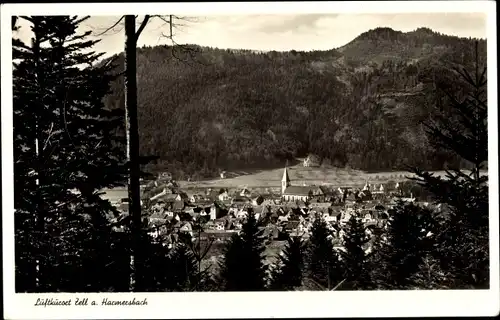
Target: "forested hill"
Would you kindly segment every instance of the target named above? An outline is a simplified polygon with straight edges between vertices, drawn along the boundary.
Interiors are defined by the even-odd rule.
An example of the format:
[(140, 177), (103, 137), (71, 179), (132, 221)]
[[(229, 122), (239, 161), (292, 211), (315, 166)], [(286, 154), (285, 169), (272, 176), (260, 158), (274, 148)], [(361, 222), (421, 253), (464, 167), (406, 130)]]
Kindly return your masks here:
[[(474, 40), (443, 35), (424, 28), (405, 33), (386, 28), (379, 28), (363, 33), (348, 44), (335, 50), (306, 52), (255, 52), (248, 50), (230, 50), (193, 46), (183, 49), (166, 46), (146, 47), (138, 49), (139, 122), (142, 154), (154, 154), (161, 157), (157, 164), (182, 176), (217, 174), (219, 170), (252, 166), (263, 167), (312, 153), (337, 166), (347, 166), (367, 170), (383, 170), (400, 168), (404, 165), (418, 165), (427, 169), (441, 169), (448, 164), (455, 162), (454, 157), (435, 150), (429, 145), (420, 122), (430, 119), (439, 105), (447, 112), (446, 94), (438, 88), (446, 88), (459, 94), (463, 85), (452, 73), (450, 66), (457, 64), (472, 69), (475, 53)], [(114, 92), (106, 98), (109, 107), (123, 107), (123, 78), (119, 78), (114, 85)], [(480, 40), (479, 47), (482, 61), (486, 61), (486, 40)], [(124, 65), (121, 55), (115, 64)]]

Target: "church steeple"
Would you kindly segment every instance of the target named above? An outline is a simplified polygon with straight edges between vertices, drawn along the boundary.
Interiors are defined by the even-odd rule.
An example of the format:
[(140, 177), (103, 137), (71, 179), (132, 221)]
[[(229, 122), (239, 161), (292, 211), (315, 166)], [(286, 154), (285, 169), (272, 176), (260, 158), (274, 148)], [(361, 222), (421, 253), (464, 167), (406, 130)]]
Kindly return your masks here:
[(284, 193), (287, 187), (290, 186), (290, 179), (288, 173), (287, 166), (285, 166), (283, 176), (281, 183), (282, 183), (282, 193)]

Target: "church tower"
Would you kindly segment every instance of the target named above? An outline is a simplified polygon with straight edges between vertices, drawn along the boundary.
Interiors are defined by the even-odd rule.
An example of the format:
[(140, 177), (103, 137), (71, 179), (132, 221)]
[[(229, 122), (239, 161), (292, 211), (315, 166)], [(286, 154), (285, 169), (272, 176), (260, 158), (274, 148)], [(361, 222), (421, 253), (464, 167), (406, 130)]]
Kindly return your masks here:
[(290, 186), (290, 179), (288, 173), (286, 165), (285, 167), (282, 180), (281, 182), (282, 184), (282, 194), (283, 194), (288, 186)]

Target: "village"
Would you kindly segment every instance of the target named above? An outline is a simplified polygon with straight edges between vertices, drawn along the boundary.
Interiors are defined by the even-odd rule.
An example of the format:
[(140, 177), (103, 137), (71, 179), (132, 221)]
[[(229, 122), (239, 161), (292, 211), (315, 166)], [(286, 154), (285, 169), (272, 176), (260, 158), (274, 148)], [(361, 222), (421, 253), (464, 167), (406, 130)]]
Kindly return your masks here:
[[(166, 246), (170, 246), (177, 241), (179, 236), (189, 236), (193, 241), (197, 238), (202, 241), (225, 242), (235, 233), (239, 233), (248, 214), (253, 213), (259, 222), (268, 244), (285, 239), (289, 236), (309, 237), (314, 219), (323, 218), (332, 232), (331, 240), (337, 248), (342, 248), (343, 227), (353, 214), (357, 214), (366, 226), (367, 235), (372, 238), (384, 230), (398, 200), (410, 202), (428, 207), (429, 203), (417, 200), (412, 193), (406, 195), (398, 183), (392, 186), (383, 183), (372, 185), (368, 180), (360, 187), (327, 185), (294, 185), (289, 175), (289, 169), (284, 167), (280, 188), (267, 188), (265, 192), (258, 188), (254, 190), (250, 188), (221, 188), (215, 190), (211, 188), (182, 190), (168, 173), (160, 173), (157, 179), (142, 185), (143, 226), (148, 230), (151, 237)], [(119, 220), (128, 216), (128, 204), (124, 198), (114, 204), (122, 213), (114, 220)], [(123, 227), (117, 227), (114, 231), (123, 231)]]

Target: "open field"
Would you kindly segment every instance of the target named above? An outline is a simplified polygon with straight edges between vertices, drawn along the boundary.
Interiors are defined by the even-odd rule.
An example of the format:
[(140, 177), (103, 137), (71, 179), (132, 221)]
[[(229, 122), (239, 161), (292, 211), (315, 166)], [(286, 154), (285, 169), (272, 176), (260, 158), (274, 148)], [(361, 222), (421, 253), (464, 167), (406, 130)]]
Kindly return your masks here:
[[(396, 182), (406, 180), (410, 173), (403, 171), (382, 172), (370, 173), (359, 170), (332, 167), (328, 168), (324, 167), (304, 167), (300, 164), (288, 167), (288, 171), (292, 185), (327, 185), (353, 187), (362, 187), (366, 181), (372, 184), (377, 184), (386, 183), (391, 180)], [(283, 172), (283, 168), (262, 170), (230, 172), (226, 174), (227, 178), (223, 179), (211, 179), (196, 181), (177, 181), (182, 189), (229, 188), (280, 188)], [(112, 190), (105, 190), (107, 194), (103, 197), (112, 201), (127, 197), (127, 192), (126, 188), (117, 188)], [(434, 174), (443, 176), (445, 171), (435, 171)]]
[[(319, 167), (304, 167), (300, 165), (288, 167), (289, 176), (293, 185), (317, 185), (354, 186), (362, 186), (367, 181), (371, 183), (383, 183), (391, 180), (396, 181), (406, 180), (406, 176), (411, 175), (407, 172), (402, 171), (396, 172), (385, 172), (369, 173), (359, 170), (330, 167), (331, 168)], [(196, 187), (217, 188), (242, 187), (254, 188), (265, 187), (280, 187), (283, 173), (283, 168), (250, 172), (228, 173), (226, 179), (213, 179), (198, 181), (179, 181), (180, 186), (184, 188)], [(445, 171), (435, 172), (442, 175)]]

